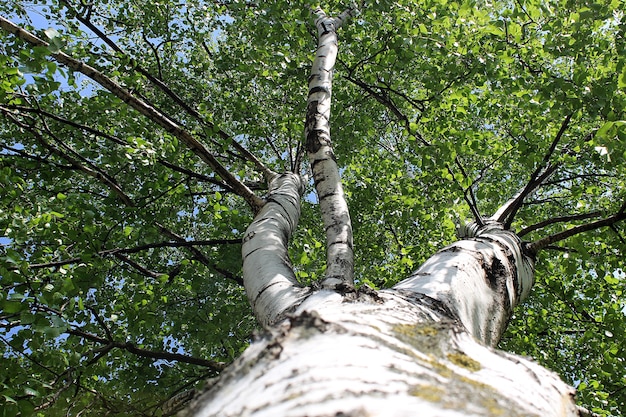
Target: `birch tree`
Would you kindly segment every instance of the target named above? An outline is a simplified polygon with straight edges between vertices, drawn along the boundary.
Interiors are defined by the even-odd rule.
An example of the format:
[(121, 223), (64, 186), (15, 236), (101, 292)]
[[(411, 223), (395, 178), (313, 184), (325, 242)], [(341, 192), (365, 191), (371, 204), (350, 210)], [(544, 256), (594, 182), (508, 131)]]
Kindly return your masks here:
[(63, 1), (27, 4), (16, 1), (0, 7), (3, 44), (1, 119), (2, 248), (0, 318), (4, 371), (1, 380), (3, 415), (328, 415), (555, 416), (620, 415), (625, 402), (623, 262), (624, 178), (624, 12), (619, 0), (604, 4), (397, 2), (312, 7), (303, 3), (83, 3)]

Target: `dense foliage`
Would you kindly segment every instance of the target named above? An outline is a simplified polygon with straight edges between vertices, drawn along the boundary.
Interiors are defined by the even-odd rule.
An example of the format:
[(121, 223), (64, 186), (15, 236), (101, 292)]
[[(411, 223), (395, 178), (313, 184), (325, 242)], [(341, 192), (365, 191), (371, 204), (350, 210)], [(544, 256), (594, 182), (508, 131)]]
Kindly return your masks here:
[[(160, 415), (165, 400), (216, 374), (244, 349), (255, 326), (241, 283), (240, 238), (254, 214), (235, 188), (179, 139), (82, 74), (58, 63), (54, 54), (60, 51), (89, 64), (171, 119), (204, 144), (220, 164), (261, 197), (264, 179), (241, 145), (274, 171), (299, 170), (308, 71), (314, 44), (309, 5), (300, 1), (139, 1), (11, 0), (0, 4), (0, 14), (46, 41), (49, 46), (34, 46), (6, 30), (0, 31), (0, 341), (0, 415)], [(455, 225), (478, 214), (487, 216), (548, 168), (554, 172), (520, 209), (511, 225), (529, 243), (578, 225), (624, 213), (626, 205), (626, 97), (625, 4), (623, 0), (411, 1), (379, 0), (365, 6), (358, 17), (340, 30), (340, 51), (333, 92), (333, 140), (349, 200), (354, 227), (357, 282), (379, 288), (393, 285), (455, 236)], [(622, 269), (626, 248), (625, 225), (618, 223), (550, 243), (538, 256), (535, 292), (513, 319), (501, 347), (536, 358), (579, 389), (580, 402), (601, 415), (621, 416), (626, 405), (626, 272)], [(303, 283), (321, 276), (324, 266), (324, 242), (314, 192), (306, 193), (302, 218), (291, 248), (291, 259)], [(333, 1), (322, 6), (328, 11), (340, 11), (344, 5)]]

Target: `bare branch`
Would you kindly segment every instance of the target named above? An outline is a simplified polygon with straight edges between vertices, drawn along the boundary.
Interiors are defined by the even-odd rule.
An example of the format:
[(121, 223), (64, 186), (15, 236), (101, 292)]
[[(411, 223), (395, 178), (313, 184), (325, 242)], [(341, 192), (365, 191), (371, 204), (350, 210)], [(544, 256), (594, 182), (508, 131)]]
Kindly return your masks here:
[(129, 342), (118, 342), (100, 337), (87, 332), (78, 327), (67, 329), (67, 334), (83, 338), (103, 345), (104, 350), (108, 351), (114, 348), (122, 349), (137, 356), (160, 360), (174, 361), (207, 367), (215, 371), (220, 371), (224, 369), (226, 365), (224, 362), (213, 361), (182, 354), (160, 351), (150, 350), (138, 347), (134, 344)]
[(546, 220), (527, 227), (518, 232), (517, 235), (521, 237), (531, 232), (553, 224), (574, 221), (584, 220), (599, 217), (603, 214), (601, 211), (594, 211), (594, 212), (565, 216), (557, 217)]
[(542, 162), (531, 175), (527, 184), (518, 194), (502, 206), (492, 217), (492, 218), (505, 225), (505, 229), (510, 227), (516, 214), (527, 196), (533, 193), (559, 166), (558, 164), (550, 165), (550, 159), (568, 127), (571, 120), (572, 114), (568, 114), (562, 123), (561, 126), (544, 157)]
[(600, 220), (582, 225), (576, 226), (561, 232), (556, 233), (533, 242), (527, 245), (526, 248), (530, 253), (536, 254), (542, 249), (556, 242), (561, 241), (573, 236), (581, 233), (598, 229), (604, 227), (613, 225), (625, 219), (626, 219), (626, 213), (621, 211), (616, 214)]

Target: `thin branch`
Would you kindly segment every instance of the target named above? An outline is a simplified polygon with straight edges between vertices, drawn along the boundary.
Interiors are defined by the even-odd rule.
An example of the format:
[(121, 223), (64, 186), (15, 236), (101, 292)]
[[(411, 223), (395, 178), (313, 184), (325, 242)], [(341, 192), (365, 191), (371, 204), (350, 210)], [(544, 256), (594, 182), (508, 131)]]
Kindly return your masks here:
[(77, 327), (68, 329), (65, 333), (86, 339), (96, 343), (102, 344), (105, 350), (109, 350), (115, 348), (121, 349), (138, 356), (143, 357), (160, 360), (174, 361), (207, 367), (215, 371), (222, 371), (227, 365), (223, 362), (213, 361), (182, 354), (160, 351), (150, 350), (138, 347), (134, 344), (129, 342), (118, 342), (106, 339), (100, 337), (84, 331)]
[(526, 249), (531, 253), (536, 254), (542, 249), (556, 242), (561, 241), (578, 234), (585, 232), (590, 231), (604, 227), (613, 225), (625, 219), (626, 219), (626, 213), (621, 211), (616, 214), (608, 217), (604, 219), (571, 228), (551, 235), (538, 240), (526, 245)]
[(622, 234), (616, 226), (617, 225), (611, 225), (610, 228), (616, 235), (620, 241), (621, 243), (626, 245), (626, 240), (622, 235)]
[(107, 139), (121, 146), (128, 146), (128, 143), (114, 136), (103, 132), (86, 125), (81, 124), (47, 111), (39, 107), (38, 108), (23, 106), (10, 106), (6, 107), (0, 106), (0, 108), (6, 109), (6, 111), (15, 110), (27, 113), (34, 113), (45, 117), (86, 132), (95, 136)]
[[(92, 168), (88, 167), (51, 144), (50, 144), (36, 128), (17, 119), (14, 114), (5, 112), (3, 108), (0, 108), (1, 112), (16, 125), (31, 132), (38, 142), (49, 151), (67, 162), (75, 169), (82, 172), (104, 184), (124, 202), (128, 207), (133, 207), (134, 203), (130, 198), (120, 187), (114, 179), (104, 172), (87, 161), (66, 145), (64, 147), (91, 165)], [(54, 138), (56, 142), (61, 142), (49, 129), (45, 129), (47, 134)]]
[(382, 105), (392, 112), (397, 119), (399, 121), (403, 123), (406, 130), (409, 134), (415, 136), (423, 145), (427, 146), (431, 145), (417, 132), (412, 132), (410, 128), (410, 122), (407, 116), (398, 108), (390, 97), (386, 94), (382, 94), (374, 90), (374, 87), (371, 86), (358, 79), (354, 78), (349, 75), (342, 77), (358, 86), (369, 94)]
[(89, 306), (88, 308), (102, 329), (104, 330), (107, 337), (108, 341), (112, 342), (113, 341), (113, 337), (111, 333), (110, 329), (98, 313), (94, 307)]
[(53, 375), (58, 376), (58, 373), (53, 370), (47, 366), (34, 359), (32, 355), (28, 353), (23, 349), (17, 348), (10, 343), (6, 338), (0, 335), (0, 340), (10, 348), (14, 351), (18, 353), (39, 367), (49, 372)]
[[(475, 221), (481, 228), (484, 224), (482, 217), (478, 209), (477, 201), (475, 195), (473, 191), (472, 184), (464, 190), (464, 198), (469, 207), (472, 212)], [(455, 163), (461, 172), (464, 178), (469, 178), (458, 156), (455, 156)]]
[(543, 160), (531, 175), (527, 184), (517, 195), (502, 206), (492, 217), (499, 222), (504, 224), (505, 228), (510, 228), (516, 214), (522, 205), (526, 197), (535, 191), (559, 166), (558, 164), (550, 165), (550, 160), (558, 144), (561, 140), (571, 121), (572, 114), (568, 114), (562, 123), (548, 150), (544, 156)]
[(70, 388), (74, 384), (75, 380), (72, 378), (68, 378), (63, 386), (59, 389), (53, 394), (48, 396), (48, 400), (35, 407), (33, 411), (40, 411), (45, 409), (51, 406), (56, 403), (61, 394)]
[(534, 178), (534, 173), (531, 177), (531, 180), (512, 198), (500, 207), (492, 217), (495, 220), (506, 225), (507, 229), (509, 227), (515, 215), (523, 203), (525, 198), (532, 193), (543, 184), (544, 181), (549, 177), (558, 169), (559, 165), (554, 165), (552, 166), (548, 166), (538, 177)]
[[(236, 282), (240, 285), (243, 285), (243, 279), (219, 267), (214, 263), (209, 260), (199, 249), (191, 245), (190, 245), (188, 250), (193, 254), (193, 257), (204, 265), (214, 270), (222, 275), (227, 278), (232, 280)], [(159, 228), (161, 232), (178, 242), (186, 242), (185, 238), (175, 233), (164, 226), (157, 223), (157, 227)]]
[[(137, 253), (146, 250), (157, 248), (171, 247), (176, 248), (188, 248), (196, 246), (207, 246), (241, 244), (241, 239), (212, 239), (210, 240), (205, 240), (189, 241), (183, 240), (172, 242), (170, 241), (154, 243), (142, 245), (131, 248), (119, 248), (103, 250), (97, 252), (97, 256), (108, 256), (112, 255)], [(84, 260), (79, 257), (75, 257), (62, 260), (43, 263), (29, 264), (28, 269), (39, 269), (60, 267), (67, 265), (81, 262)], [(9, 266), (9, 270), (18, 269), (17, 265), (13, 267)]]
[[(163, 78), (161, 61), (160, 59), (158, 50), (161, 44), (155, 47), (148, 39), (145, 33), (146, 32), (142, 32), (142, 37), (145, 43), (149, 46), (153, 53), (157, 66), (158, 77), (154, 77), (160, 80), (164, 79)], [(92, 25), (91, 21), (87, 19), (82, 19), (81, 15), (77, 15), (78, 20), (85, 24), (88, 24), (90, 29), (93, 31), (95, 29), (95, 25)], [(140, 71), (144, 69), (138, 65), (135, 67)], [(103, 36), (107, 36), (101, 32)], [(102, 36), (98, 35), (101, 39), (102, 39)]]
[[(9, 112), (15, 110), (22, 112), (38, 114), (93, 135), (99, 137), (109, 140), (118, 145), (126, 147), (128, 143), (117, 137), (98, 130), (86, 125), (77, 123), (73, 121), (47, 111), (43, 109), (23, 106), (12, 106), (8, 107), (0, 106), (0, 110)], [(162, 158), (158, 158), (156, 162), (175, 171), (185, 174), (198, 180), (216, 185), (229, 192), (235, 192), (227, 184), (212, 177), (207, 176), (174, 164)], [(19, 150), (3, 146), (13, 152), (18, 153), (23, 156), (33, 159), (38, 157), (25, 154)], [(41, 157), (39, 160), (43, 160)]]
[(558, 223), (583, 220), (599, 217), (602, 215), (602, 211), (594, 211), (594, 212), (572, 215), (557, 217), (553, 218), (534, 224), (523, 229), (516, 234), (521, 237), (529, 233), (547, 226)]
[(158, 278), (161, 274), (148, 269), (131, 259), (119, 253), (116, 253), (113, 255), (125, 263), (131, 266), (140, 272), (144, 275), (153, 278)]
[[(232, 136), (221, 129), (217, 129), (215, 125), (200, 114), (199, 111), (187, 103), (178, 95), (164, 82), (160, 79), (154, 76), (147, 70), (133, 60), (134, 64), (134, 68), (162, 91), (180, 107), (206, 127), (211, 131), (216, 132), (221, 138), (230, 142), (248, 161), (252, 162), (259, 171), (265, 176), (270, 175), (271, 171), (253, 154), (244, 147)], [(87, 27), (116, 52), (124, 56), (128, 56), (119, 46), (96, 26), (87, 18), (82, 17), (80, 13), (76, 13), (77, 19)], [(145, 39), (152, 49), (157, 59), (159, 66), (159, 73), (161, 72), (160, 65), (158, 61), (158, 53), (149, 42)], [(63, 1), (69, 9), (71, 6), (67, 1)]]
[[(156, 108), (137, 97), (113, 80), (96, 69), (81, 61), (73, 58), (61, 51), (49, 54), (53, 59), (73, 70), (81, 73), (93, 80), (119, 98), (124, 102), (180, 140), (185, 144), (202, 160), (215, 170), (218, 175), (235, 190), (237, 194), (244, 198), (255, 213), (265, 204), (264, 200), (258, 197), (222, 165), (210, 151), (190, 133)], [(34, 46), (50, 47), (48, 43), (16, 25), (0, 15), (0, 27), (7, 32)]]

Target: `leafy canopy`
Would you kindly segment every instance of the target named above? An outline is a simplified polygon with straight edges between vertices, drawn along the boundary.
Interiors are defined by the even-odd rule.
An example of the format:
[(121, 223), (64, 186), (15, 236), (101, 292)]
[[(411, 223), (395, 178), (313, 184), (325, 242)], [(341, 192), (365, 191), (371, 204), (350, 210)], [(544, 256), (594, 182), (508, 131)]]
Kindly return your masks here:
[[(84, 75), (58, 63), (53, 54), (61, 52), (92, 66), (171, 119), (200, 141), (233, 176), (261, 197), (264, 191), (263, 179), (241, 145), (274, 171), (292, 170), (301, 147), (309, 62), (315, 45), (308, 2), (228, 0), (224, 2), (12, 0), (0, 4), (0, 14), (46, 41), (49, 46), (34, 46), (5, 30), (0, 32), (0, 286), (0, 340), (1, 344), (0, 415), (123, 415), (161, 415), (164, 400), (217, 373), (244, 349), (255, 324), (241, 286), (240, 237), (254, 215), (232, 185), (170, 131), (163, 129)], [(340, 31), (340, 50), (333, 93), (333, 140), (349, 200), (354, 227), (357, 282), (379, 288), (393, 285), (454, 236), (455, 225), (478, 214), (488, 216), (527, 184), (539, 168), (554, 167), (554, 172), (519, 210), (511, 226), (530, 242), (625, 210), (626, 68), (624, 1), (620, 0), (582, 1), (377, 1), (367, 5), (358, 17)], [(514, 318), (501, 347), (534, 357), (579, 388), (580, 401), (601, 415), (619, 415), (626, 405), (624, 227), (620, 223), (555, 242), (539, 254), (536, 291)], [(305, 283), (324, 275), (324, 245), (315, 196), (309, 186), (290, 256), (299, 278)], [(339, 13), (344, 5), (331, 0), (323, 8)]]

